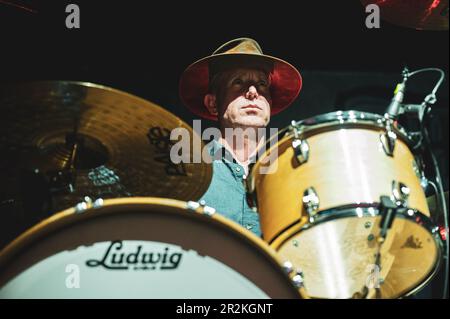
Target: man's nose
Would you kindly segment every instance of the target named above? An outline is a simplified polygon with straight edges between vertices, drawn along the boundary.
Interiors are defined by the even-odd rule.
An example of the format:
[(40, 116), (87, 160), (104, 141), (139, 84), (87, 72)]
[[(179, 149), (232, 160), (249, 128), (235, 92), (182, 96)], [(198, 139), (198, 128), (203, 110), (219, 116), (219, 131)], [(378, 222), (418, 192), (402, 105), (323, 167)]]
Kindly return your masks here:
[(252, 86), (249, 87), (247, 92), (246, 93), (246, 98), (252, 100), (258, 97), (258, 93), (256, 87), (252, 85)]

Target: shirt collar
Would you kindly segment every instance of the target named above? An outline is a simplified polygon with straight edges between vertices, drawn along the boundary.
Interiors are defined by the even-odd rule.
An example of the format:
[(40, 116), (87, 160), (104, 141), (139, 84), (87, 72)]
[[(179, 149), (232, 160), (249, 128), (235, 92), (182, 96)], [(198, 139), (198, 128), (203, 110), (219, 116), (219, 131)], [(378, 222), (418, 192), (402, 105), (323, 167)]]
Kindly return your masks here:
[(220, 160), (224, 159), (230, 162), (236, 162), (232, 154), (225, 148), (223, 144), (221, 144), (218, 140), (214, 139), (209, 143), (208, 148), (209, 146), (209, 152), (213, 160)]
[[(234, 157), (232, 153), (222, 144), (218, 141), (218, 140), (214, 139), (208, 144), (210, 156), (215, 160), (220, 160), (224, 159), (225, 161), (239, 164), (239, 163)], [(256, 162), (257, 156), (253, 156), (249, 162), (251, 164)]]

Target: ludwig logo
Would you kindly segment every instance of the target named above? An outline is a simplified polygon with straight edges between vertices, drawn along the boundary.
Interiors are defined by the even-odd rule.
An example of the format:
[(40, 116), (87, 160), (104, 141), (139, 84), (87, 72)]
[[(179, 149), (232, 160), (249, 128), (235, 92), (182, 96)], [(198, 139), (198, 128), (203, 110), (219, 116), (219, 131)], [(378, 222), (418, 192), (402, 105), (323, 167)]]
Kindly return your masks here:
[(128, 247), (126, 248), (123, 242), (119, 240), (120, 241), (112, 241), (106, 251), (103, 257), (100, 260), (92, 259), (86, 261), (86, 265), (89, 267), (103, 267), (107, 269), (114, 270), (170, 270), (178, 268), (183, 254), (179, 252), (169, 252), (169, 247), (165, 247), (164, 249), (157, 251), (143, 251), (143, 246), (139, 245), (133, 250)]

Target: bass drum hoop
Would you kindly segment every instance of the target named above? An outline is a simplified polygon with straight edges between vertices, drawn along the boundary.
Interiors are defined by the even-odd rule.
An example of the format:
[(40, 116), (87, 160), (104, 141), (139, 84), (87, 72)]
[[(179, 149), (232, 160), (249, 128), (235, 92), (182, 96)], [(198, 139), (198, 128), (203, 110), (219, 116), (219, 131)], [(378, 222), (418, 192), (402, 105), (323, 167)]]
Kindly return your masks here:
[[(194, 210), (189, 210), (188, 202), (161, 198), (137, 198), (104, 199), (102, 207), (90, 208), (80, 213), (74, 208), (67, 209), (39, 223), (21, 235), (0, 252), (0, 287), (20, 273), (42, 260), (59, 252), (76, 248), (83, 245), (87, 246), (99, 242), (115, 240), (143, 240), (163, 242), (180, 246), (184, 249), (194, 249), (200, 254), (205, 254), (222, 262), (244, 276), (272, 298), (302, 298), (301, 291), (297, 290), (290, 279), (281, 266), (280, 258), (272, 248), (254, 234), (244, 229), (239, 225), (216, 213), (211, 216), (203, 214), (201, 207)], [(93, 223), (101, 225), (105, 218), (109, 218), (109, 223), (103, 227), (111, 231), (86, 232), (80, 235), (69, 238), (64, 237), (64, 231), (72, 227), (78, 227), (82, 229), (86, 224)], [(173, 222), (180, 221), (180, 217), (182, 221), (176, 229), (176, 237), (170, 228), (158, 226), (147, 228), (156, 220), (163, 222), (168, 226)], [(191, 235), (199, 230), (206, 231), (209, 236), (207, 241), (197, 236)], [(112, 227), (114, 223), (121, 225), (127, 222), (136, 227)], [(67, 239), (63, 242), (53, 240), (49, 247), (48, 242), (58, 237)], [(38, 253), (39, 246), (46, 243), (44, 252)], [(246, 248), (239, 251), (234, 250), (238, 245)], [(242, 267), (242, 260), (246, 260), (245, 267)], [(149, 213), (153, 215), (153, 220), (148, 218)], [(221, 244), (220, 249), (213, 244)], [(147, 218), (147, 225), (142, 225)], [(185, 225), (196, 227), (191, 229)], [(218, 249), (211, 249), (212, 245)], [(77, 232), (71, 231), (72, 235)]]

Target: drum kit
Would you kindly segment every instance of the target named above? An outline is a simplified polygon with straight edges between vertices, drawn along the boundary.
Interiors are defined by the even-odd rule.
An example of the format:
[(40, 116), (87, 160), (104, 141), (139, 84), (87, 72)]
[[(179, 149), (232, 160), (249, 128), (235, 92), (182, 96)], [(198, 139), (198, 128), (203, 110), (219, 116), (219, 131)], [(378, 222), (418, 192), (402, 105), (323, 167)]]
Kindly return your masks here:
[[(0, 298), (381, 298), (402, 298), (415, 293), (434, 277), (444, 258), (444, 242), (435, 218), (441, 204), (440, 197), (426, 197), (424, 189), (424, 157), (414, 149), (410, 134), (392, 117), (355, 111), (339, 111), (292, 123), (267, 141), (265, 151), (251, 168), (245, 187), (260, 215), (263, 239), (222, 216), (214, 209), (198, 200), (208, 187), (212, 177), (212, 165), (205, 162), (175, 164), (170, 161), (171, 129), (185, 127), (192, 135), (197, 134), (182, 120), (155, 104), (127, 93), (91, 83), (73, 82), (35, 82), (5, 86), (0, 89), (0, 150), (1, 190), (2, 236), (7, 244), (0, 252)], [(262, 166), (276, 166), (270, 174), (260, 174)], [(275, 161), (264, 160), (276, 153)]]

